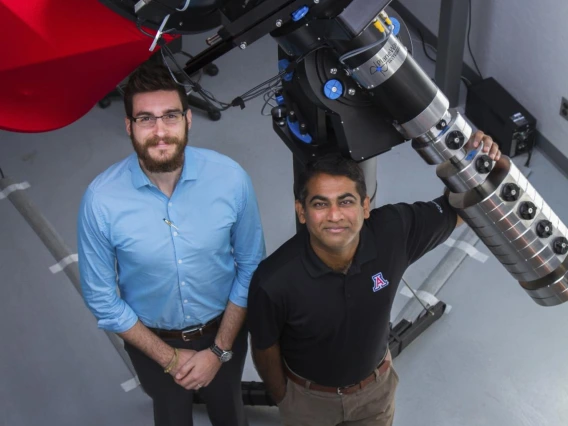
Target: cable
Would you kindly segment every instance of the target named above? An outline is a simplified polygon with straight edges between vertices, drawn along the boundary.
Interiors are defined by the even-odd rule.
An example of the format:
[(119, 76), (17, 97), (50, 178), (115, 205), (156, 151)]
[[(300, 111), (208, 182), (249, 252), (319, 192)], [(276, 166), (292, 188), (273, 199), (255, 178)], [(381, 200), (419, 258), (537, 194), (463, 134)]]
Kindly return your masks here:
[(350, 58), (358, 55), (364, 52), (377, 46), (387, 40), (392, 32), (392, 26), (387, 26), (385, 31), (382, 34), (382, 38), (374, 42), (369, 45), (358, 48), (346, 53), (339, 58), (340, 62), (345, 65), (344, 61)]
[(467, 87), (468, 87), (472, 86), (472, 82), (470, 80), (463, 76), (461, 76), (461, 80), (464, 82)]
[[(166, 50), (164, 45), (161, 50), (162, 59), (164, 64), (167, 68), (171, 76), (175, 83), (181, 86), (185, 87), (185, 84), (178, 81), (175, 75), (167, 61), (167, 57), (166, 59), (165, 54)], [(174, 62), (175, 64), (175, 59)]]
[[(172, 61), (180, 74), (184, 76), (193, 91), (201, 96), (205, 102), (221, 112), (235, 106), (241, 106), (243, 109), (245, 103), (260, 96), (274, 91), (281, 83), (281, 78), (291, 70), (288, 69), (281, 71), (276, 75), (249, 90), (229, 103), (223, 102), (216, 99), (214, 95), (202, 87), (198, 81), (194, 81), (180, 65), (175, 58), (173, 53), (167, 44), (162, 43), (160, 51), (164, 65), (166, 66), (173, 80), (179, 85), (185, 87), (185, 83), (180, 82), (171, 68), (168, 62), (168, 58)], [(294, 66), (301, 62), (310, 54), (318, 50), (329, 46), (323, 44), (300, 56), (293, 61)], [(150, 38), (155, 39), (155, 36), (144, 31), (141, 26), (141, 21), (137, 21), (136, 24), (139, 31)], [(269, 103), (271, 98), (264, 98), (265, 102), (261, 111), (261, 114)], [(185, 52), (180, 52), (191, 58), (193, 56)]]
[(176, 8), (176, 10), (181, 12), (185, 11), (189, 7), (190, 3), (191, 0), (186, 0), (186, 2), (183, 8), (180, 9)]
[[(424, 36), (422, 32), (419, 28), (415, 27), (414, 28), (415, 30), (418, 34), (423, 47), (423, 50), (426, 57), (431, 61), (435, 63), (438, 60), (435, 58), (430, 56), (426, 48), (427, 47), (429, 47), (437, 56), (437, 49), (432, 45), (428, 43), (426, 43)], [(469, 79), (462, 75), (460, 78), (468, 88), (473, 85), (472, 83)], [(412, 41), (413, 40), (411, 36), (411, 43)]]
[[(175, 76), (171, 68), (166, 59), (165, 54), (169, 57), (178, 69), (181, 74), (185, 76), (193, 90), (201, 96), (203, 100), (207, 103), (212, 107), (220, 110), (221, 112), (227, 109), (232, 105), (224, 104), (218, 101), (211, 95), (206, 92), (198, 83), (194, 82), (191, 78), (185, 71), (178, 63), (175, 58), (168, 46), (164, 44), (161, 48), (161, 52), (163, 60), (165, 65), (168, 69), (172, 77), (176, 83), (185, 87), (185, 84), (179, 82)], [(221, 108), (216, 107), (212, 102), (212, 101), (217, 103)]]
[(387, 32), (385, 32), (380, 40), (376, 41), (373, 43), (364, 47), (356, 49), (352, 51), (348, 52), (340, 57), (339, 60), (344, 65), (344, 61), (352, 57), (356, 56), (381, 44), (386, 40), (388, 36)]
[[(185, 88), (185, 84), (177, 80), (175, 73), (172, 70), (166, 58), (166, 55), (173, 62), (180, 73), (184, 76), (194, 92), (199, 94), (205, 102), (207, 102), (210, 106), (219, 110), (223, 111), (234, 105), (228, 104), (217, 100), (212, 94), (204, 89), (186, 73), (184, 69), (180, 67), (168, 45), (163, 43), (160, 50), (164, 65), (167, 67), (173, 80), (179, 85)], [(162, 36), (158, 37), (156, 36), (161, 33), (154, 35), (150, 34), (142, 29), (140, 20), (137, 20), (136, 25), (140, 32), (152, 39), (156, 42)], [(192, 55), (186, 54), (190, 56)]]
[(5, 176), (1, 168), (0, 169), (0, 175), (3, 180), (5, 177)]
[(149, 50), (153, 51), (160, 40), (162, 36), (164, 28), (168, 21), (170, 17), (170, 15), (169, 14), (164, 17), (164, 18), (157, 32), (153, 42)]
[(423, 33), (417, 28), (415, 28), (415, 29), (419, 36), (421, 40), (423, 48), (424, 53), (427, 58), (433, 62), (436, 62), (436, 58), (431, 57), (428, 52), (425, 46), (429, 46), (437, 55), (437, 49), (433, 46), (425, 42), (425, 39)]
[[(423, 51), (426, 57), (431, 61), (435, 63), (437, 59), (431, 56), (426, 48), (429, 47), (437, 56), (437, 49), (433, 46), (425, 41), (425, 38), (422, 32), (418, 27), (413, 27), (418, 34), (423, 47)], [(469, 40), (470, 40), (470, 30), (468, 27), (468, 37), (467, 35), (468, 42), (468, 46), (470, 54), (472, 57), (478, 73), (482, 79), (482, 77), (472, 52)], [(461, 78), (468, 87), (472, 85), (471, 81), (462, 75)], [(468, 26), (471, 26), (471, 11), (468, 19), (470, 20)], [(469, 0), (470, 6), (471, 8), (471, 0)], [(411, 41), (412, 43), (412, 36)]]
[[(279, 84), (281, 75), (279, 74), (269, 79), (252, 89), (240, 96), (241, 98), (246, 99), (252, 99), (265, 93), (271, 89), (272, 85), (275, 81)], [(269, 87), (262, 88), (267, 85)]]
[[(431, 61), (435, 63), (437, 59), (433, 57), (430, 56), (426, 48), (427, 47), (429, 47), (437, 56), (437, 49), (433, 46), (430, 44), (425, 42), (425, 39), (423, 34), (419, 28), (415, 28), (415, 29), (419, 36), (422, 44), (424, 53), (427, 58)], [(460, 78), (468, 88), (472, 86), (472, 82), (464, 76), (462, 75)], [(411, 36), (411, 43), (412, 41), (413, 40)]]
[(143, 30), (141, 26), (142, 23), (143, 22), (138, 19), (136, 22), (136, 25), (139, 31), (143, 34), (153, 39), (155, 38), (155, 35), (153, 35)]
[(480, 70), (472, 51), (470, 40), (471, 31), (472, 23), (472, 0), (468, 0), (469, 8), (469, 13), (468, 18), (469, 22), (468, 25), (467, 42), (470, 54), (472, 58), (473, 62), (480, 77), (483, 79), (483, 76)]
[[(200, 82), (204, 72), (204, 68), (201, 68), (198, 72), (195, 82), (198, 83)], [(189, 59), (193, 59), (194, 57), (194, 56), (184, 51), (179, 51), (178, 53), (183, 55), (189, 58)], [(193, 76), (192, 77), (196, 74), (195, 73), (191, 75)]]
[(270, 101), (275, 101), (277, 93), (282, 89), (281, 82), (276, 82), (278, 83), (274, 84), (272, 89), (263, 95), (264, 103), (261, 109), (261, 115), (266, 116), (272, 115), (271, 114), (271, 112), (267, 113), (265, 111), (267, 106), (271, 106), (273, 108), (279, 105), (277, 104), (279, 103), (274, 104)]
[(534, 141), (533, 144), (529, 150), (528, 155), (527, 161), (526, 161), (524, 166), (527, 167), (529, 167), (531, 161), (533, 149), (534, 147)]
[[(237, 97), (230, 103), (222, 102), (216, 99), (213, 95), (191, 79), (184, 69), (179, 66), (168, 46), (165, 45), (161, 47), (165, 53), (174, 63), (179, 70), (186, 78), (193, 89), (197, 93), (207, 102), (211, 104), (217, 104), (216, 108), (223, 111), (235, 106), (239, 106), (243, 107), (244, 103), (269, 92), (281, 84), (281, 79), (286, 73), (290, 72), (290, 69), (282, 70), (276, 75), (263, 82)], [(302, 61), (310, 54), (320, 49), (327, 47), (327, 45), (321, 45), (298, 57), (293, 63), (293, 67)], [(166, 66), (169, 68), (169, 64), (165, 62)], [(171, 68), (169, 73), (172, 73)], [(164, 52), (163, 57), (165, 61)], [(175, 79), (178, 84), (180, 83)]]
[[(167, 61), (162, 52), (162, 58), (164, 63), (168, 69), (170, 73), (170, 74), (176, 83), (184, 87), (185, 89), (185, 84), (178, 81), (177, 82), (177, 78), (179, 78), (179, 72), (177, 75), (172, 71), (167, 62)], [(195, 73), (191, 76), (195, 78), (195, 80), (191, 80), (196, 84), (199, 84), (202, 78), (204, 72), (201, 68), (197, 73)], [(182, 52), (177, 52), (179, 53), (192, 58), (192, 55), (189, 54), (185, 52), (181, 51)], [(194, 87), (192, 85), (189, 92), (187, 92), (188, 95), (194, 91)]]
[[(188, 8), (190, 4), (191, 0), (186, 0), (185, 4), (184, 5), (181, 9), (179, 8), (175, 8), (176, 11), (182, 12), (188, 9)], [(155, 0), (156, 2), (168, 9), (172, 11), (173, 11), (172, 6), (170, 6), (166, 4), (161, 1), (157, 0)], [(148, 3), (148, 1), (145, 2)]]
[[(231, 105), (221, 103), (223, 102), (218, 101), (208, 92), (201, 87), (198, 82), (194, 81), (177, 62), (172, 51), (167, 44), (163, 44), (160, 48), (163, 62), (168, 69), (174, 81), (179, 85), (185, 87), (185, 84), (178, 81), (167, 60), (165, 54), (169, 57), (175, 65), (180, 73), (185, 76), (193, 91), (199, 94), (205, 102), (206, 102), (212, 107), (221, 111), (228, 109)], [(212, 102), (216, 103), (222, 107), (215, 106)], [(183, 52), (182, 53), (190, 57), (192, 56)], [(152, 36), (141, 30), (146, 35)]]

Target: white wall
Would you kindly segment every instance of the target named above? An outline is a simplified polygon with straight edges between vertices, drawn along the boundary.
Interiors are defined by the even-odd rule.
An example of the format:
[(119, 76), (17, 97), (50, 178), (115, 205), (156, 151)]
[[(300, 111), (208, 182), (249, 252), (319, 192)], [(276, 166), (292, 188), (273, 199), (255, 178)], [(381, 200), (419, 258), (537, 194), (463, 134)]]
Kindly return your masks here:
[[(568, 158), (568, 122), (560, 116), (559, 111), (562, 96), (568, 99), (568, 0), (472, 0), (473, 11), (472, 18), (471, 45), (478, 64), (484, 77), (493, 77), (537, 118), (539, 131)], [(438, 32), (440, 0), (401, 0), (402, 4), (406, 7), (436, 35)], [(469, 65), (473, 65), (466, 47), (465, 59)]]

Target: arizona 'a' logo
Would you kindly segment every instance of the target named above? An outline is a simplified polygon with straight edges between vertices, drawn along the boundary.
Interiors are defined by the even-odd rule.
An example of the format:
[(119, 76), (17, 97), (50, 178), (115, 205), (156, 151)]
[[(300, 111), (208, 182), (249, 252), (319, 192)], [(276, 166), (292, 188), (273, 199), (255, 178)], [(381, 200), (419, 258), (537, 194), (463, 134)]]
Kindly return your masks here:
[(382, 272), (379, 272), (379, 273), (375, 275), (372, 277), (373, 283), (373, 291), (376, 292), (382, 289), (387, 286), (388, 286), (389, 282), (383, 277)]

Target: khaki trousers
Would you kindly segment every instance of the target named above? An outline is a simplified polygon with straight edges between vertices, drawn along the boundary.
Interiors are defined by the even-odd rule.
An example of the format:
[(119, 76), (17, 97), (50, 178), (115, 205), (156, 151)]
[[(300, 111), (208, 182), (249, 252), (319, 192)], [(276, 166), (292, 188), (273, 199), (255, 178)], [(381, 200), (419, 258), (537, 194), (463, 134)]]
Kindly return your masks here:
[(394, 418), (395, 402), (395, 392), (400, 379), (392, 366), (385, 373), (376, 377), (375, 381), (355, 393), (344, 395), (307, 389), (288, 379), (287, 384), (287, 391), (285, 397), (278, 405), (282, 422), (286, 426), (391, 426)]

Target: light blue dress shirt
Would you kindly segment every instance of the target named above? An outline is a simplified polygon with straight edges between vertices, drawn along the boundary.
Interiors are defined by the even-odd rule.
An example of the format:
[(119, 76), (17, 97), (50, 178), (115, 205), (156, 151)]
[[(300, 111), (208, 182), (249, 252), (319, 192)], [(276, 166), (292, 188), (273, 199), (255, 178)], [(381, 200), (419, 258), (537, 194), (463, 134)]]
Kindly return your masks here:
[(186, 147), (184, 165), (180, 178), (170, 199), (155, 186), (142, 171), (136, 153), (114, 165), (97, 177), (89, 186), (82, 200), (78, 220), (78, 244), (79, 266), (84, 300), (97, 319), (100, 328), (119, 333), (129, 330), (139, 319), (145, 326), (164, 329), (181, 329), (206, 322), (222, 314), (229, 300), (240, 307), (246, 307), (249, 283), (253, 273), (265, 254), (264, 238), (256, 199), (250, 178), (237, 163), (225, 156), (210, 150)]

